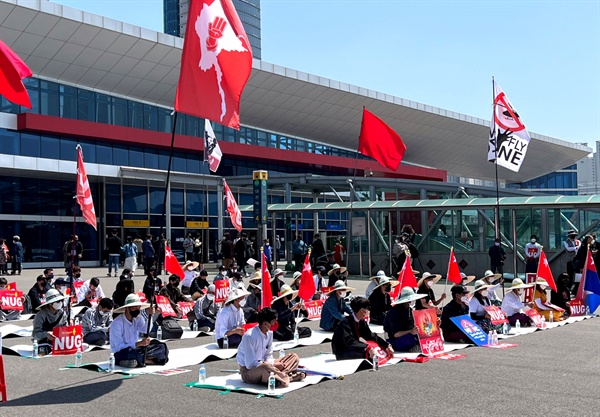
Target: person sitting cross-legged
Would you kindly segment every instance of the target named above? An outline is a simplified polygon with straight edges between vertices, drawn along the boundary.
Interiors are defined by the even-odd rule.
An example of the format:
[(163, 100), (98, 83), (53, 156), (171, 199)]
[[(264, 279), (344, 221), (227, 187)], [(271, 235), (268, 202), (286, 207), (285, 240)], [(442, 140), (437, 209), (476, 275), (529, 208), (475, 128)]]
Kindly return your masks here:
[(416, 294), (411, 287), (404, 287), (401, 292), (400, 297), (392, 303), (392, 307), (388, 312), (385, 318), (384, 325), (384, 329), (388, 336), (388, 341), (395, 351), (406, 352), (421, 352), (419, 341), (417, 335), (419, 330), (415, 325), (413, 314), (413, 309), (417, 300), (427, 296), (424, 294)]
[(112, 299), (108, 298), (102, 298), (96, 307), (87, 309), (83, 316), (82, 323), (83, 341), (88, 344), (92, 345), (103, 346), (109, 339), (109, 329), (111, 322), (112, 324), (111, 312), (114, 306)]
[(244, 313), (241, 304), (242, 300), (251, 293), (242, 288), (233, 288), (230, 292), (223, 308), (218, 311), (215, 323), (215, 334), (218, 346), (223, 349), (224, 343), (224, 338), (227, 337), (228, 344), (228, 348), (237, 348), (244, 333), (243, 325), (245, 324)]

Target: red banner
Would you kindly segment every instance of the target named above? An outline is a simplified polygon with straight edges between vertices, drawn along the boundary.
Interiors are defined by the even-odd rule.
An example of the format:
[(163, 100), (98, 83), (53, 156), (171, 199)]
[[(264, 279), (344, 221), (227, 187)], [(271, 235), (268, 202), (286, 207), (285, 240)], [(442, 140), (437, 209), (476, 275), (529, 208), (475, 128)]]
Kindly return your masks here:
[(137, 294), (139, 296), (140, 300), (140, 302), (147, 302), (147, 299), (144, 293), (142, 292), (144, 291), (138, 291)]
[(182, 314), (182, 319), (187, 319), (187, 314), (191, 311), (193, 310), (194, 304), (193, 302), (178, 302), (178, 306), (180, 307)]
[(317, 300), (313, 301), (305, 302), (304, 304), (307, 310), (308, 314), (308, 319), (310, 320), (320, 318), (321, 316), (323, 301), (321, 300)]
[(82, 329), (81, 325), (71, 326), (55, 327), (52, 332), (55, 337), (53, 342), (52, 353), (53, 356), (58, 355), (68, 355), (76, 353), (78, 349), (83, 350)]
[(430, 355), (440, 352), (444, 350), (444, 343), (441, 337), (440, 329), (438, 325), (438, 320), (436, 312), (436, 309), (432, 308), (421, 310), (415, 310), (414, 315), (415, 325), (418, 329), (419, 333), (418, 334), (422, 352), (423, 354)]
[(530, 309), (525, 312), (528, 316), (529, 316), (536, 326), (536, 327), (541, 329), (545, 327), (545, 323), (542, 320), (542, 318), (538, 311), (534, 309)]
[(0, 291), (0, 305), (2, 310), (17, 310), (21, 311), (24, 309), (23, 304), (23, 292), (15, 290), (4, 290)]
[(168, 298), (164, 296), (160, 296), (158, 295), (154, 298), (156, 298), (156, 303), (161, 310), (162, 317), (177, 317), (177, 314), (174, 310)]
[(258, 326), (259, 323), (255, 322), (253, 323), (246, 323), (242, 325), (242, 327), (244, 331), (244, 333), (253, 328), (257, 326)]
[(11, 282), (7, 284), (6, 289), (9, 290), (16, 290), (17, 288), (17, 283), (15, 282)]
[(230, 290), (230, 284), (229, 280), (225, 279), (223, 280), (216, 281), (214, 282), (215, 288), (215, 298), (214, 302), (219, 303), (224, 302), (227, 298), (229, 294)]
[(584, 301), (580, 299), (574, 299), (570, 301), (570, 315), (573, 316), (581, 316), (585, 315), (586, 309), (586, 307)]
[(485, 311), (491, 316), (491, 321), (493, 325), (508, 323), (508, 321), (502, 310), (496, 306), (491, 306), (487, 307), (484, 307)]
[[(531, 287), (526, 289), (525, 288), (524, 303), (526, 304), (533, 301), (532, 296), (533, 298), (533, 292), (535, 287)], [(537, 278), (537, 274), (535, 273), (527, 273), (526, 276), (526, 284), (535, 284), (535, 282)]]
[(376, 342), (372, 341), (367, 341), (368, 347), (369, 345), (369, 350), (374, 348), (377, 355), (379, 359), (379, 365), (382, 365), (386, 363), (391, 359), (393, 358), (393, 354), (391, 354), (385, 350), (380, 347), (379, 346)]

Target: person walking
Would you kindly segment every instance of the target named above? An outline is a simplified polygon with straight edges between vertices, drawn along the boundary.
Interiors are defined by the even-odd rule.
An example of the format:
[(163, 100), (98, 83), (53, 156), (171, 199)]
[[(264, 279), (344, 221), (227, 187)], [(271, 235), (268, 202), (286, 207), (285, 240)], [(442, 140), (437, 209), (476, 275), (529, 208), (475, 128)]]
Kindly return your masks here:
[(12, 262), (11, 274), (14, 275), (16, 273), (21, 276), (23, 258), (24, 252), (23, 246), (18, 235), (13, 236)]

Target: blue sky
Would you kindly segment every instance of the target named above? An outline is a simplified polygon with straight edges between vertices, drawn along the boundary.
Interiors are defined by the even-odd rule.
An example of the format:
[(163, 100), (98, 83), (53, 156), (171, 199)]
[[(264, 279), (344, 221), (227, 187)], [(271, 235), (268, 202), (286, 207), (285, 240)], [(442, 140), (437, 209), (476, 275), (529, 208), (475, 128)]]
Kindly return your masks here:
[[(361, 1), (309, 0), (261, 0), (262, 59), (269, 62), (487, 120), (491, 115), (492, 94), (491, 79), (493, 75), (507, 95), (530, 131), (573, 142), (593, 142), (600, 139), (600, 2), (596, 0), (584, 1), (439, 1), (365, 0)], [(57, 0), (63, 4), (159, 31), (163, 29), (162, 0), (80, 1)]]

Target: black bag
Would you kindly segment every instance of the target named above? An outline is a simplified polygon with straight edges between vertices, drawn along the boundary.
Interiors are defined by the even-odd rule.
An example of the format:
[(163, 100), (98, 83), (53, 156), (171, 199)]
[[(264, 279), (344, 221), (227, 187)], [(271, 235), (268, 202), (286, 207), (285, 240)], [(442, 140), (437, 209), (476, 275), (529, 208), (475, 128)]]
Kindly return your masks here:
[(183, 329), (179, 323), (175, 319), (171, 318), (164, 318), (162, 321), (162, 339), (180, 339), (183, 333)]

